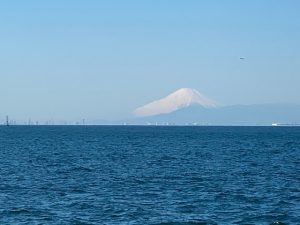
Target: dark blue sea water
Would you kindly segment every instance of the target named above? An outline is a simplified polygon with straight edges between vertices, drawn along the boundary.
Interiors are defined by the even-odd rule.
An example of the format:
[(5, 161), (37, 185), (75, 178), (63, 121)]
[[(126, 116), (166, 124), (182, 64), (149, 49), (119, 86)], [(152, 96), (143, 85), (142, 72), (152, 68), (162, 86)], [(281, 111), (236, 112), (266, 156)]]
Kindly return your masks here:
[(107, 126), (15, 126), (7, 127), (1, 126), (0, 131), (0, 224), (214, 224), (300, 224), (300, 128), (294, 127), (151, 127)]

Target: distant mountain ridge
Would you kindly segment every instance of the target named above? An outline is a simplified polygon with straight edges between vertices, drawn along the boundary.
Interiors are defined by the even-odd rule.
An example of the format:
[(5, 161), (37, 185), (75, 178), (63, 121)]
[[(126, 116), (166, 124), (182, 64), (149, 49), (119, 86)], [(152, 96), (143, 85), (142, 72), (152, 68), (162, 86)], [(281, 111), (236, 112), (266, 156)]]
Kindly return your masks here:
[(215, 101), (205, 96), (198, 91), (192, 88), (181, 88), (167, 96), (158, 100), (149, 103), (136, 109), (134, 113), (136, 117), (126, 121), (126, 124), (138, 124), (142, 125), (159, 124), (166, 124), (183, 125), (187, 124), (202, 125), (271, 125), (277, 123), (289, 123), (293, 124), (300, 123), (300, 105), (286, 104), (266, 104), (246, 105), (218, 106)]
[(187, 124), (202, 125), (271, 125), (274, 123), (300, 123), (300, 105), (286, 104), (259, 104), (257, 105), (238, 105), (210, 108), (206, 108), (198, 105), (194, 105), (180, 109), (170, 113), (140, 118), (136, 118), (130, 121), (129, 124), (139, 124), (144, 125), (148, 124), (183, 125)]

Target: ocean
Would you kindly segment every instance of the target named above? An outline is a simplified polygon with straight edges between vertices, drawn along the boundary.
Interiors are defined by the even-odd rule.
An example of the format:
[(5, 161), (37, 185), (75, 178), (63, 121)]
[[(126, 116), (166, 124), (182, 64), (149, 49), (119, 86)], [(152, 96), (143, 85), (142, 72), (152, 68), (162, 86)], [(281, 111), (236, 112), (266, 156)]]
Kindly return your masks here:
[(300, 224), (300, 127), (227, 127), (111, 126), (0, 126), (0, 224), (166, 224), (184, 225), (193, 224), (260, 224), (265, 225)]

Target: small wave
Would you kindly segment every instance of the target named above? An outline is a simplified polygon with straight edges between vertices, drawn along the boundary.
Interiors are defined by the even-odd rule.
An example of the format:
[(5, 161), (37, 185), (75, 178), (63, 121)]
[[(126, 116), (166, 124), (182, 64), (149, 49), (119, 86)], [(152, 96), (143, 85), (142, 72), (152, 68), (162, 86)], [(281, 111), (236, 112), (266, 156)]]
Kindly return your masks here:
[(71, 170), (76, 171), (92, 172), (93, 170), (93, 169), (86, 166), (77, 166)]
[(216, 223), (209, 221), (189, 221), (181, 222), (177, 222), (173, 221), (175, 222), (163, 222), (155, 225), (217, 225)]
[(286, 225), (288, 224), (278, 221), (274, 221), (276, 222), (273, 222), (269, 225)]
[(26, 213), (30, 213), (30, 210), (25, 208), (15, 208), (8, 211), (10, 214), (19, 214)]

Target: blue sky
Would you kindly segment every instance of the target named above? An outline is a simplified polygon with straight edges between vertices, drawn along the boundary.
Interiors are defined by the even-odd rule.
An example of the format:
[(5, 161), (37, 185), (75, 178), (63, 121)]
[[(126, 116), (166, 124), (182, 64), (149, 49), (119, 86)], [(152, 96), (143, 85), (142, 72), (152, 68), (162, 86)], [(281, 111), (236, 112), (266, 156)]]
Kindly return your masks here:
[[(234, 1), (164, 0), (142, 1), (124, 0), (105, 1), (97, 0), (79, 1), (59, 0), (43, 1), (15, 1), (0, 2), (0, 77), (1, 81), (0, 96), (1, 107), (0, 114), (2, 118), (7, 114), (18, 120), (26, 120), (30, 118), (37, 120), (77, 120), (82, 118), (95, 119), (115, 119), (128, 117), (133, 109), (150, 101), (161, 97), (181, 87), (193, 87), (223, 105), (263, 103), (293, 103), (300, 104), (299, 86), (300, 82), (300, 2), (288, 0), (282, 1), (270, 0)], [(247, 60), (239, 60), (243, 56)]]

